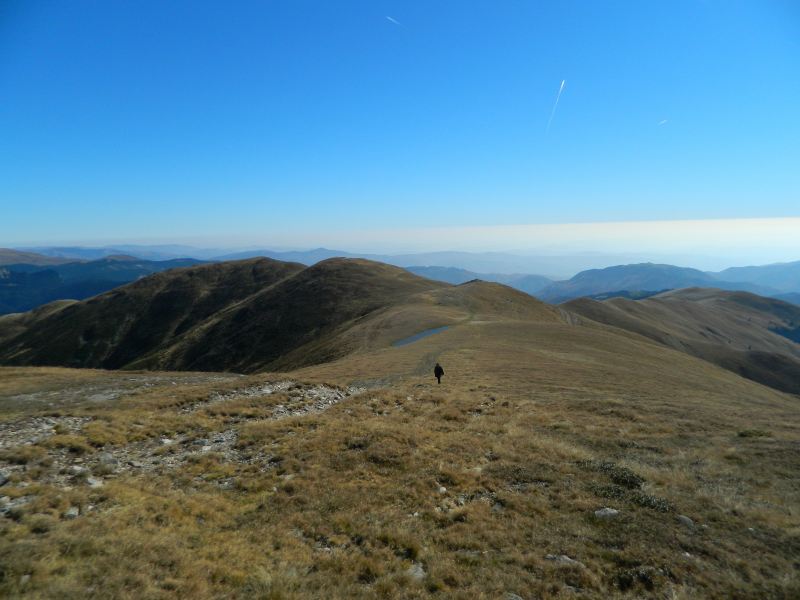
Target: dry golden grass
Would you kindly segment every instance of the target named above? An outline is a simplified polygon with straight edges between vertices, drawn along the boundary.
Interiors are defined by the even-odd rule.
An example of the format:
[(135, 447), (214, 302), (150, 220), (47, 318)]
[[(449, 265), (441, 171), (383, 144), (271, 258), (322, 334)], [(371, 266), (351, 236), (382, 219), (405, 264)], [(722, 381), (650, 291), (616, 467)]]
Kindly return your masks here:
[[(449, 330), (401, 348), (371, 346), (345, 359), (292, 373), (137, 390), (110, 403), (77, 404), (58, 409), (58, 413), (94, 419), (81, 431), (57, 436), (19, 459), (31, 469), (1, 490), (35, 495), (35, 500), (0, 523), (0, 594), (48, 598), (502, 598), (508, 592), (524, 598), (791, 598), (800, 596), (800, 490), (796, 485), (800, 456), (800, 406), (798, 399), (750, 382), (712, 365), (636, 337), (598, 326), (570, 326), (554, 318), (508, 321), (486, 312)], [(82, 440), (86, 457), (108, 447), (186, 432), (203, 437), (233, 427), (238, 431), (238, 462), (213, 453), (194, 457), (178, 468), (143, 475), (119, 474), (97, 490), (76, 484), (70, 489), (36, 483), (36, 464), (67, 435)], [(179, 410), (208, 397), (209, 392), (285, 378), (335, 384), (369, 382), (375, 387), (317, 414), (270, 421), (271, 408), (286, 397), (231, 401), (189, 412)], [(593, 511), (606, 506), (622, 511), (615, 520), (597, 520)], [(436, 359), (446, 368), (442, 386), (437, 386), (430, 372)], [(81, 517), (67, 521), (61, 516), (68, 506), (81, 507)], [(452, 323), (470, 316), (443, 306)], [(549, 555), (568, 555), (581, 565), (548, 560)], [(46, 386), (52, 373), (30, 369)], [(696, 527), (681, 525), (677, 515), (689, 515)], [(4, 394), (15, 385), (3, 377)]]

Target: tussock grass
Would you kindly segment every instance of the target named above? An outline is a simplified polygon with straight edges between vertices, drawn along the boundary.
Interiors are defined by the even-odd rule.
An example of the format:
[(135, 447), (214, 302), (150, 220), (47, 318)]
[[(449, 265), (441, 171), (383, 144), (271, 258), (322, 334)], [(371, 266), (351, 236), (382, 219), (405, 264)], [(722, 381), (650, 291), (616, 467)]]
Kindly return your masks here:
[[(796, 558), (800, 553), (800, 494), (795, 483), (800, 461), (800, 408), (795, 399), (651, 343), (595, 329), (562, 325), (500, 322), (456, 327), (408, 348), (373, 352), (289, 375), (304, 381), (346, 384), (386, 372), (395, 378), (319, 413), (269, 420), (281, 396), (200, 405), (211, 393), (266, 380), (268, 375), (223, 383), (180, 385), (142, 390), (106, 404), (66, 406), (61, 412), (93, 419), (80, 431), (56, 434), (26, 451), (8, 451), (4, 459), (24, 466), (2, 492), (33, 498), (0, 523), (0, 595), (63, 598), (501, 598), (508, 592), (527, 598), (791, 598), (800, 594)], [(79, 448), (87, 464), (101, 451), (181, 433), (203, 438), (235, 427), (237, 461), (224, 453), (198, 453), (176, 468), (110, 475), (97, 490), (73, 480), (70, 489), (37, 483), (34, 469), (50, 453)], [(416, 371), (423, 361), (441, 360), (448, 374), (440, 387)], [(598, 519), (593, 512), (605, 506), (621, 511), (615, 519)], [(178, 451), (174, 444), (158, 448), (165, 459)], [(81, 508), (77, 519), (62, 516), (71, 505)], [(748, 430), (770, 431), (770, 436), (738, 434)], [(693, 519), (692, 528), (679, 520), (681, 514)], [(552, 560), (564, 554), (578, 563)]]

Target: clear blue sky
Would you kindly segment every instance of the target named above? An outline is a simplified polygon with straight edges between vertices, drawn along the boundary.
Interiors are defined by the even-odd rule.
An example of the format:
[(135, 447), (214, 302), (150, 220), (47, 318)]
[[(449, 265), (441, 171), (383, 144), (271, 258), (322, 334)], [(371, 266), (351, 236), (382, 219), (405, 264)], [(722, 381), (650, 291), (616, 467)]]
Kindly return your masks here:
[[(669, 0), (661, 2), (389, 1), (78, 1), (0, 1), (0, 244), (73, 240), (223, 238), (260, 236), (267, 244), (272, 234), (328, 229), (341, 230), (610, 221), (800, 216), (800, 4), (790, 1)], [(566, 82), (549, 129), (548, 124), (562, 79)]]

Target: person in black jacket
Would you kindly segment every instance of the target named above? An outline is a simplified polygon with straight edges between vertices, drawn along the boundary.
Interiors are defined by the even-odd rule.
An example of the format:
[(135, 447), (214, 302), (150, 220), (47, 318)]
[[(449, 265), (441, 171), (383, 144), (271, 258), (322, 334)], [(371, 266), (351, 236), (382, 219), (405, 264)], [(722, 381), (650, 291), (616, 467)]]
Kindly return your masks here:
[(434, 369), (434, 374), (437, 379), (438, 384), (442, 383), (441, 382), (441, 378), (444, 374), (444, 370), (438, 362), (437, 362)]

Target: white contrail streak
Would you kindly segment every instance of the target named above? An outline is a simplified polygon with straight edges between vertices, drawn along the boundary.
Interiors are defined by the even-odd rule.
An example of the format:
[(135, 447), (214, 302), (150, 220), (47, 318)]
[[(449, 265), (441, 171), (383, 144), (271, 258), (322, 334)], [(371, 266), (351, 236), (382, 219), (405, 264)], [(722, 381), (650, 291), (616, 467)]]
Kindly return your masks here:
[(398, 26), (401, 26), (402, 28), (402, 24), (394, 18), (390, 16), (386, 16), (386, 19), (390, 22)]
[(558, 92), (555, 102), (553, 106), (549, 120), (547, 125), (546, 132), (548, 132), (553, 119), (562, 93), (565, 87), (565, 80), (562, 80)]

